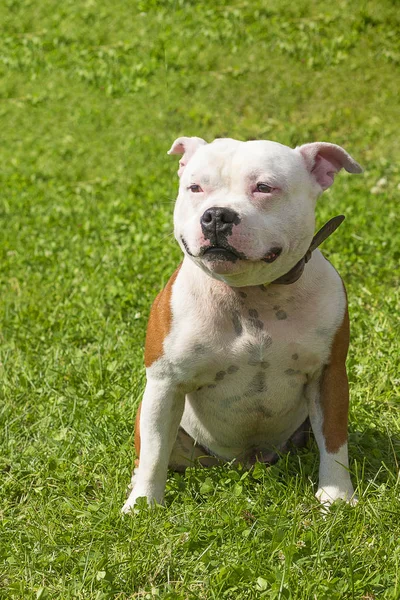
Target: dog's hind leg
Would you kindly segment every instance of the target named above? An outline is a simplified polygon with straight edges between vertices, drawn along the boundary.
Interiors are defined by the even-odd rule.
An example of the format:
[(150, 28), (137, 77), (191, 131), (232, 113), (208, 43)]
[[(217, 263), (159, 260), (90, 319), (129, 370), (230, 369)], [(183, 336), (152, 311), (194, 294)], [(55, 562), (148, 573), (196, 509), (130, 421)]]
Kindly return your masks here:
[(191, 436), (188, 434), (180, 427), (178, 431), (178, 435), (169, 460), (169, 468), (175, 471), (182, 472), (188, 467), (198, 465), (207, 467), (216, 465), (220, 463), (219, 459), (209, 454), (209, 452), (201, 446), (197, 445)]

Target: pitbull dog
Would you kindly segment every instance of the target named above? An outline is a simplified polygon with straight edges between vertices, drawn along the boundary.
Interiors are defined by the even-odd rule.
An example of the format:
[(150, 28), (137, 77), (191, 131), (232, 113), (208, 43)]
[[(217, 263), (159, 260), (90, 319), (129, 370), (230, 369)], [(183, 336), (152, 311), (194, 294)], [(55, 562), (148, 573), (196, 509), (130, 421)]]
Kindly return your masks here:
[(318, 499), (326, 505), (340, 498), (352, 502), (354, 493), (348, 470), (347, 428), (348, 410), (348, 384), (345, 363), (349, 340), (349, 323), (345, 288), (337, 272), (316, 248), (338, 225), (344, 217), (335, 217), (313, 239), (316, 199), (333, 183), (335, 174), (343, 168), (350, 173), (362, 173), (360, 165), (341, 147), (325, 142), (309, 143), (293, 149), (271, 141), (238, 141), (231, 139), (218, 139), (209, 144), (197, 137), (180, 137), (173, 144), (168, 154), (183, 154), (179, 168), (180, 186), (174, 214), (175, 236), (184, 254), (184, 259), (154, 303), (150, 314), (145, 347), (147, 383), (142, 403), (136, 419), (135, 442), (137, 457), (131, 492), (123, 508), (126, 513), (133, 507), (138, 497), (146, 497), (148, 502), (162, 502), (168, 467), (179, 471), (195, 463), (207, 466), (230, 460), (252, 465), (257, 460), (271, 464), (293, 444), (302, 443), (310, 423), (320, 452)]

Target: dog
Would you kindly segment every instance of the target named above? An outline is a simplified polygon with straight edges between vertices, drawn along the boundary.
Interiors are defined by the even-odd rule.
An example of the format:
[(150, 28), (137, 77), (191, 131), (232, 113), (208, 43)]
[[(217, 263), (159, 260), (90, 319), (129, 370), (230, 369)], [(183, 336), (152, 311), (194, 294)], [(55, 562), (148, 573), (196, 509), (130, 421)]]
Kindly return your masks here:
[(334, 268), (316, 247), (338, 227), (344, 216), (332, 218), (314, 237), (316, 199), (333, 184), (335, 175), (343, 168), (350, 173), (362, 173), (360, 165), (340, 146), (323, 142), (309, 143), (293, 149), (272, 141), (239, 141), (227, 138), (209, 143), (198, 137), (178, 137), (168, 154), (181, 154), (178, 171), (180, 186), (174, 212), (174, 235), (185, 257), (153, 304), (149, 319), (145, 347), (147, 383), (135, 426), (136, 467), (132, 481), (132, 489), (122, 511), (131, 511), (138, 497), (145, 497), (149, 503), (162, 503), (168, 467), (180, 471), (194, 464), (207, 466), (234, 461), (252, 465), (256, 460), (271, 464), (292, 446), (305, 442), (310, 425), (320, 453), (318, 498), (325, 506), (338, 499), (356, 502), (348, 467), (347, 429), (349, 396), (345, 362), (349, 343), (349, 321), (345, 286)]

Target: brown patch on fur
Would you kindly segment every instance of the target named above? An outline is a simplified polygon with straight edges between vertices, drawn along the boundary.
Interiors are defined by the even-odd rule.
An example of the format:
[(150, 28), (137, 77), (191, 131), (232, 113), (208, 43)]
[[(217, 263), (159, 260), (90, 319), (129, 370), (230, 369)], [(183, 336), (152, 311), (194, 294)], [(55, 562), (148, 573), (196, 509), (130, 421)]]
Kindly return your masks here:
[(140, 418), (142, 402), (141, 404), (140, 402), (136, 416), (135, 423), (134, 442), (136, 455), (137, 457), (135, 461), (135, 467), (139, 467), (140, 447)]
[(169, 280), (166, 286), (157, 296), (152, 306), (149, 319), (147, 330), (145, 346), (145, 367), (150, 367), (152, 363), (159, 359), (163, 354), (163, 346), (164, 340), (169, 333), (172, 321), (171, 302), (172, 287), (180, 270), (180, 265)]
[(331, 350), (330, 362), (324, 369), (321, 380), (320, 393), (320, 399), (323, 415), (323, 426), (322, 430), (325, 442), (327, 452), (332, 453), (336, 453), (347, 440), (347, 432), (349, 401), (349, 393), (347, 373), (345, 364), (348, 350), (350, 333), (348, 308), (346, 303), (345, 313), (342, 324), (337, 331), (334, 338)]
[[(145, 348), (145, 366), (148, 367), (159, 358), (163, 355), (163, 343), (170, 330), (172, 318), (171, 309), (171, 300), (172, 288), (181, 266), (179, 266), (169, 280), (166, 286), (157, 296), (151, 308), (146, 337)], [(136, 414), (134, 440), (136, 456), (135, 465), (138, 468), (140, 453), (140, 416), (142, 403), (140, 403)]]

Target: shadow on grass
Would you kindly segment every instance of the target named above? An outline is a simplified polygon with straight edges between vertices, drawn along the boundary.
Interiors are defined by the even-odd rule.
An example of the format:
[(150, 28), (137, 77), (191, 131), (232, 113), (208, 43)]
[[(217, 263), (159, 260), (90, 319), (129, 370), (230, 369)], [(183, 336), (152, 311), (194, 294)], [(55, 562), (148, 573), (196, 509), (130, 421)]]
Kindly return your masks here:
[[(229, 489), (235, 494), (241, 495), (252, 494), (257, 483), (261, 483), (264, 492), (272, 493), (270, 497), (281, 498), (283, 494), (302, 503), (310, 495), (316, 492), (318, 479), (319, 453), (315, 440), (312, 436), (305, 447), (298, 449), (293, 449), (285, 454), (272, 466), (258, 461), (252, 466), (245, 466), (239, 463), (227, 463), (211, 467), (197, 466), (187, 469), (184, 474), (169, 471), (166, 495), (166, 506), (170, 505), (180, 493), (188, 494), (197, 502), (202, 504), (207, 496), (222, 495)], [(395, 490), (398, 479), (399, 465), (400, 438), (371, 427), (360, 431), (349, 431), (349, 453), (351, 478), (359, 499), (370, 497), (376, 493), (380, 496), (391, 490), (387, 497), (388, 502)]]

